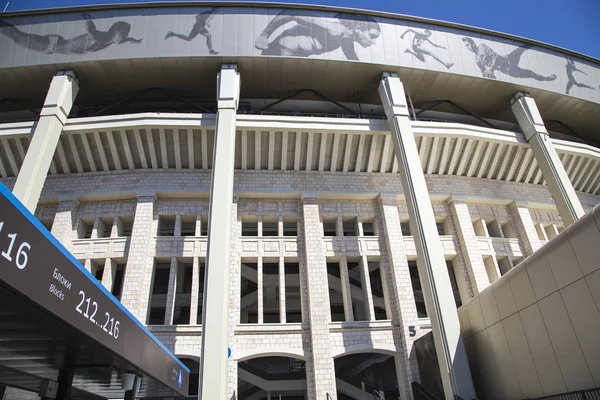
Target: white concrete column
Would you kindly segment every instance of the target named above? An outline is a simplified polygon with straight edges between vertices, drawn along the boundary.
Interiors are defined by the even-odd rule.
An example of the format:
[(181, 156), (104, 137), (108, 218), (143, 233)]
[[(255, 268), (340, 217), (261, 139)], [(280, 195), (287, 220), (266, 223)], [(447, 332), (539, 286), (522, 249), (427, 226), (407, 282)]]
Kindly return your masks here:
[[(419, 381), (418, 366), (413, 344), (416, 338), (420, 336), (419, 320), (415, 302), (411, 280), (402, 232), (397, 200), (395, 194), (381, 194), (379, 200), (379, 207), (382, 227), (381, 231), (386, 232), (382, 256), (387, 258), (387, 264), (389, 268), (385, 268), (385, 279), (390, 283), (386, 286), (391, 290), (387, 292), (391, 307), (388, 312), (394, 322), (398, 321), (401, 331), (399, 343), (400, 350), (395, 358), (397, 375), (401, 399), (412, 399), (412, 393), (411, 382), (415, 380)], [(414, 336), (410, 331), (414, 330)]]
[(330, 353), (331, 345), (329, 339), (330, 310), (329, 305), (329, 289), (326, 265), (326, 252), (323, 240), (324, 232), (320, 217), (318, 199), (316, 195), (303, 194), (302, 201), (303, 232), (298, 236), (302, 251), (301, 268), (307, 268), (302, 273), (305, 277), (307, 298), (309, 306), (307, 315), (303, 315), (304, 321), (310, 323), (311, 355), (306, 364), (307, 386), (307, 397), (311, 399), (325, 399), (328, 392), (333, 400), (337, 399), (336, 392), (334, 361)]
[(395, 147), (402, 184), (412, 224), (418, 259), (418, 269), (422, 282), (424, 297), (430, 316), (445, 395), (448, 400), (453, 399), (455, 395), (468, 399), (474, 398), (475, 394), (464, 343), (462, 337), (452, 289), (445, 262), (443, 248), (438, 234), (434, 215), (408, 112), (403, 85), (396, 74), (384, 73), (379, 86), (379, 93), (386, 113)]
[(91, 234), (90, 239), (96, 239), (99, 237), (98, 232), (98, 230), (102, 230), (104, 229), (103, 224), (100, 218), (101, 217), (96, 217), (94, 221)]
[(72, 240), (77, 238), (77, 229), (79, 221), (77, 213), (79, 208), (79, 201), (74, 197), (59, 197), (57, 209), (51, 231), (52, 235), (55, 236), (68, 251), (72, 251)]
[(177, 289), (178, 263), (176, 257), (171, 257), (170, 268), (168, 287), (166, 302), (166, 307), (164, 325), (173, 325), (173, 316), (175, 300)]
[(285, 273), (285, 264), (284, 257), (279, 257), (279, 266), (278, 270), (279, 274), (279, 301), (280, 319), (280, 323), (284, 324), (287, 322), (286, 313), (286, 289), (285, 282), (286, 284)]
[(217, 77), (217, 90), (218, 110), (216, 116), (216, 121), (211, 184), (206, 268), (206, 280), (203, 307), (203, 324), (200, 369), (200, 383), (199, 392), (203, 399), (225, 399), (227, 395), (227, 370), (228, 366), (227, 351), (228, 347), (230, 259), (232, 221), (231, 220), (233, 193), (235, 147), (236, 119), (240, 88), (240, 76), (235, 65), (223, 65)]
[(181, 237), (181, 215), (176, 213), (175, 218), (174, 233), (174, 237)]
[(336, 236), (344, 236), (343, 229), (343, 224), (342, 217), (338, 216), (336, 219)]
[(154, 257), (155, 251), (153, 239), (156, 235), (156, 226), (154, 222), (155, 196), (153, 192), (139, 192), (138, 199), (135, 212), (124, 280), (121, 300), (122, 304), (137, 318), (143, 322), (147, 320), (154, 264)]
[(86, 259), (84, 263), (84, 267), (85, 267), (87, 271), (91, 273), (91, 269), (92, 263), (91, 259)]
[(279, 216), (278, 221), (278, 236), (280, 237), (284, 236), (284, 235), (283, 216)]
[(263, 264), (263, 260), (260, 256), (257, 261), (257, 304), (258, 320), (258, 324), (264, 323), (264, 285)]
[(77, 80), (73, 71), (60, 71), (52, 80), (37, 124), (26, 155), (24, 159), (13, 189), (13, 194), (33, 213), (39, 200), (42, 189), (64, 125), (79, 89)]
[[(453, 197), (448, 200), (451, 217), (456, 228), (456, 232), (460, 245), (460, 249), (473, 295), (477, 295), (486, 288), (490, 284), (483, 259), (479, 249), (477, 238), (467, 204), (465, 200)], [(481, 223), (481, 219), (475, 223)], [(485, 228), (485, 222), (482, 227)]]
[(565, 226), (569, 225), (584, 215), (584, 210), (560, 159), (552, 144), (541, 115), (534, 99), (521, 92), (517, 92), (511, 101), (511, 108), (531, 148), (554, 201)]
[(190, 325), (197, 325), (200, 321), (197, 320), (198, 305), (200, 290), (202, 289), (199, 284), (200, 268), (200, 262), (198, 257), (194, 257), (193, 260), (192, 281), (190, 301)]
[(112, 224), (110, 237), (118, 237), (119, 235), (119, 229), (120, 219), (117, 215), (113, 220), (113, 224)]
[(345, 321), (354, 321), (354, 315), (353, 311), (352, 302), (351, 287), (349, 281), (348, 266), (347, 259), (344, 255), (339, 262), (340, 275), (341, 285), (341, 290), (343, 298), (344, 310)]
[(374, 305), (370, 281), (369, 269), (367, 257), (363, 255), (359, 263), (360, 272), (363, 289), (363, 295), (366, 317), (368, 321), (374, 321), (375, 319)]
[(115, 262), (109, 258), (106, 258), (104, 266), (104, 270), (102, 278), (102, 284), (109, 292), (112, 291), (114, 280), (116, 273), (117, 268)]
[(201, 236), (202, 228), (202, 224), (201, 215), (197, 215), (196, 217), (195, 226), (195, 237), (199, 237)]
[(263, 232), (262, 225), (263, 227), (262, 220), (262, 216), (258, 216), (257, 227), (257, 235), (258, 237), (262, 237), (263, 236)]
[(532, 254), (541, 247), (541, 243), (531, 216), (529, 209), (525, 206), (513, 202), (508, 207), (508, 209), (516, 228), (516, 233), (523, 248), (523, 255), (528, 256)]
[(358, 236), (364, 236), (364, 231), (362, 222), (362, 218), (360, 217), (361, 216), (357, 217), (357, 228)]

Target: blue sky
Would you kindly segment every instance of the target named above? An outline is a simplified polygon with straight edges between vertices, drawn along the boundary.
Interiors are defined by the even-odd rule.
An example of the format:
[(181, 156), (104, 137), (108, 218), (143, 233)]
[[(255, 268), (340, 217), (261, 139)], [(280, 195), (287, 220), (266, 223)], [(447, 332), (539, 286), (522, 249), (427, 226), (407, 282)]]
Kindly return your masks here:
[[(382, 11), (419, 16), (455, 22), (508, 33), (530, 38), (573, 50), (600, 59), (600, 0), (387, 0), (297, 0), (289, 1), (281, 0), (281, 2), (343, 6), (347, 7), (378, 10)], [(81, 5), (138, 2), (137, 0), (120, 1), (116, 0), (10, 0), (7, 11)], [(7, 4), (7, 0), (0, 0), (1, 10)]]

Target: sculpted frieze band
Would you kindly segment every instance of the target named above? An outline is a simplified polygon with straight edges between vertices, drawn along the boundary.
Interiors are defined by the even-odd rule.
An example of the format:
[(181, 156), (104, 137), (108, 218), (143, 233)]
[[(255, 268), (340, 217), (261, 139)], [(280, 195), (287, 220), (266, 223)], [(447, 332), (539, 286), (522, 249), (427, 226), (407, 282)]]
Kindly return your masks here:
[[(254, 56), (309, 57), (329, 60), (362, 62), (390, 66), (430, 70), (498, 80), (565, 94), (600, 103), (600, 92), (596, 90), (600, 81), (600, 65), (543, 48), (483, 34), (431, 24), (359, 14), (310, 10), (223, 6), (209, 8), (187, 7), (180, 8), (115, 10), (104, 12), (48, 14), (43, 17), (10, 17), (0, 19), (0, 68), (49, 63), (85, 61), (91, 59), (190, 56)], [(38, 57), (27, 56), (28, 51), (43, 55)]]

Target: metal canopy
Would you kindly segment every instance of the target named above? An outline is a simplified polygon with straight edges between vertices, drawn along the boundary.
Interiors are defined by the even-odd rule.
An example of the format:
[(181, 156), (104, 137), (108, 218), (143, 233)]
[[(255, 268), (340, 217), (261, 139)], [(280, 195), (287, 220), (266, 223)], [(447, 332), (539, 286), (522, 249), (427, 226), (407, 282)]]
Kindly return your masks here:
[(22, 205), (4, 185), (0, 184), (0, 384), (37, 392), (43, 379), (58, 381), (62, 387), (72, 379), (72, 399), (108, 398), (123, 397), (122, 381), (124, 373), (133, 374), (143, 379), (139, 396), (187, 396), (189, 369), (170, 352), (105, 289)]

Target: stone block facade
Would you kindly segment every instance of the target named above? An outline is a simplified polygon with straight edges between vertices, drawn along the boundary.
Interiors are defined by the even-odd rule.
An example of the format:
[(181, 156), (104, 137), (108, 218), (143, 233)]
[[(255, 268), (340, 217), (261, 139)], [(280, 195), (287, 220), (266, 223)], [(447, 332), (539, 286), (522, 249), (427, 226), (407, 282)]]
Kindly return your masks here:
[[(410, 382), (420, 380), (413, 342), (431, 330), (428, 321), (418, 317), (408, 263), (416, 259), (413, 237), (403, 237), (401, 223), (410, 220), (399, 177), (370, 173), (259, 171), (236, 171), (232, 219), (232, 243), (230, 263), (229, 346), (232, 352), (229, 362), (228, 392), (231, 398), (238, 385), (238, 362), (262, 356), (283, 356), (305, 360), (308, 398), (321, 398), (328, 393), (336, 399), (336, 387), (334, 359), (350, 353), (369, 352), (394, 355), (401, 398), (412, 399)], [(202, 326), (195, 316), (202, 290), (198, 284), (199, 268), (204, 265), (207, 244), (199, 225), (207, 222), (210, 175), (207, 171), (135, 170), (48, 177), (36, 215), (68, 249), (75, 252), (82, 263), (104, 265), (105, 274), (112, 270), (115, 262), (126, 264), (121, 300), (141, 322), (148, 323), (154, 270), (157, 260), (173, 265), (167, 301), (172, 308), (176, 267), (182, 261), (194, 265), (190, 325), (172, 325), (170, 314), (166, 325), (149, 325), (150, 330), (176, 355), (198, 361), (200, 354)], [(544, 242), (539, 237), (539, 225), (550, 232), (561, 228), (562, 223), (545, 187), (472, 178), (427, 175), (436, 221), (444, 224), (444, 256), (453, 264), (462, 302), (466, 302), (490, 284), (473, 224), (481, 220), (512, 224), (517, 245), (513, 258), (529, 255)], [(240, 323), (241, 262), (292, 262), (299, 264), (302, 323)], [(363, 264), (374, 262), (381, 268), (386, 299), (386, 320), (376, 320), (371, 313), (368, 321), (332, 322), (326, 262), (339, 262), (345, 266), (349, 258)], [(98, 221), (132, 217), (133, 224), (130, 237), (122, 237), (113, 229), (109, 237), (80, 239), (78, 231), (81, 220), (94, 221), (94, 229), (99, 230)], [(249, 221), (278, 221), (279, 236), (242, 236), (242, 222)], [(333, 219), (339, 227), (348, 217), (360, 222), (357, 236), (324, 236), (323, 221)], [(162, 216), (175, 216), (174, 236), (159, 236), (159, 225)], [(296, 220), (297, 236), (282, 236), (281, 224), (285, 221)], [(195, 217), (196, 229), (194, 236), (182, 236), (181, 223)], [(581, 194), (582, 205), (587, 209), (600, 202), (600, 197)], [(363, 221), (373, 222), (374, 236), (362, 236)], [(373, 298), (367, 298), (369, 307), (373, 308)], [(111, 279), (103, 279), (104, 285), (111, 285)], [(510, 238), (487, 238), (502, 241)]]

